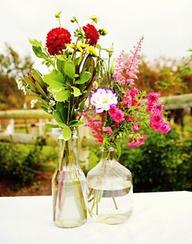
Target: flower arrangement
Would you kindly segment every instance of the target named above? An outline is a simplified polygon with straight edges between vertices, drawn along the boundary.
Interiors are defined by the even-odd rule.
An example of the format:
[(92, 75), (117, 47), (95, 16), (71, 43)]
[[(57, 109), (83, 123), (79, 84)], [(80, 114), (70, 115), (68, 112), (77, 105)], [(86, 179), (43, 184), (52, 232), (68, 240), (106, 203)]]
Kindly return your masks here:
[(105, 71), (105, 75), (100, 80), (100, 86), (92, 92), (89, 98), (90, 106), (92, 109), (83, 114), (87, 120), (87, 124), (91, 129), (93, 134), (99, 143), (105, 146), (114, 145), (119, 149), (121, 148), (120, 144), (122, 138), (128, 136), (128, 147), (135, 148), (145, 143), (144, 142), (147, 137), (145, 130), (149, 127), (154, 130), (164, 133), (168, 133), (170, 131), (170, 127), (169, 123), (165, 121), (163, 114), (163, 105), (159, 104), (158, 99), (160, 95), (159, 93), (151, 92), (147, 96), (145, 92), (138, 89), (135, 84), (139, 70), (138, 69), (140, 58), (140, 53), (143, 37), (142, 37), (134, 48), (134, 49), (129, 56), (123, 51), (116, 60), (114, 71), (110, 66)]
[(98, 42), (101, 36), (107, 35), (105, 29), (98, 29), (96, 25), (99, 19), (95, 16), (91, 17), (91, 22), (81, 27), (77, 18), (73, 17), (70, 22), (76, 26), (73, 35), (66, 29), (61, 26), (61, 12), (59, 12), (54, 15), (59, 22), (59, 27), (54, 28), (48, 32), (46, 40), (44, 43), (35, 39), (30, 39), (33, 51), (37, 57), (41, 59), (48, 69), (48, 73), (42, 74), (37, 70), (34, 69), (19, 82), (20, 88), (33, 95), (37, 98), (33, 102), (38, 102), (45, 111), (53, 116), (57, 123), (54, 127), (61, 127), (63, 136), (66, 141), (70, 139), (72, 128), (79, 126), (82, 122), (80, 121), (85, 103), (93, 88), (94, 81), (98, 79), (98, 75), (103, 61), (101, 51), (109, 52), (108, 49), (103, 49)]
[[(61, 26), (61, 12), (54, 14), (59, 23), (59, 27), (54, 28), (48, 32), (45, 44), (35, 39), (30, 40), (33, 50), (36, 56), (41, 59), (48, 68), (48, 73), (42, 74), (38, 71), (34, 69), (26, 76), (22, 79), (22, 89), (23, 89), (36, 97), (35, 102), (38, 102), (45, 111), (51, 114), (57, 123), (56, 127), (62, 128), (62, 133), (65, 140), (70, 140), (72, 128), (82, 124), (81, 117), (87, 118), (87, 124), (91, 129), (98, 142), (105, 145), (118, 144), (122, 138), (128, 135), (128, 147), (137, 147), (143, 144), (146, 138), (145, 129), (149, 127), (162, 133), (167, 133), (170, 129), (169, 123), (164, 120), (163, 113), (163, 106), (158, 103), (159, 94), (152, 92), (146, 95), (144, 91), (140, 91), (135, 85), (137, 77), (140, 58), (140, 54), (143, 36), (139, 41), (129, 56), (123, 51), (116, 60), (114, 66), (111, 61), (113, 52), (112, 48), (103, 48), (98, 42), (101, 36), (107, 35), (105, 29), (99, 29), (95, 27), (98, 21), (96, 16), (91, 16), (91, 22), (81, 27), (77, 18), (73, 17), (70, 21), (77, 26), (72, 34), (66, 29)], [(86, 104), (89, 99), (89, 105)]]

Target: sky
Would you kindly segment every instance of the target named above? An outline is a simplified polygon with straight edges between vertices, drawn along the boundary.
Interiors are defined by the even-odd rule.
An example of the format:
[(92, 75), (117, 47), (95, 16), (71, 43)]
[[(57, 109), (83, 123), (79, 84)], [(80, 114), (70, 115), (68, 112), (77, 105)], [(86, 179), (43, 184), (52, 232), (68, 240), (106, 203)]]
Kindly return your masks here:
[(110, 47), (112, 43), (114, 44), (115, 54), (117, 54), (122, 50), (129, 52), (142, 35), (144, 35), (144, 43), (142, 48), (142, 52), (147, 58), (152, 59), (162, 56), (177, 58), (184, 56), (188, 54), (188, 49), (192, 48), (192, 0), (0, 0), (0, 54), (4, 48), (4, 42), (8, 43), (21, 54), (32, 54), (30, 45), (28, 41), (29, 38), (36, 38), (45, 41), (47, 32), (58, 25), (54, 17), (54, 13), (60, 9), (62, 12), (62, 26), (70, 30), (72, 26), (69, 20), (76, 15), (82, 24), (88, 24), (90, 15), (96, 15), (100, 17), (99, 27), (105, 27), (108, 31), (108, 35), (100, 40), (105, 47)]

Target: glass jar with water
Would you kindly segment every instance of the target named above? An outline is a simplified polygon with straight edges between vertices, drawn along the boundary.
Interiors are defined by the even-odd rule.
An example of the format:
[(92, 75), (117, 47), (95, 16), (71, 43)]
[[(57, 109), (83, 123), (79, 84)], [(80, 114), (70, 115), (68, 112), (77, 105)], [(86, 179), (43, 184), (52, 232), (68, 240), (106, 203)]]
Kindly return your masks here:
[(128, 219), (132, 212), (133, 206), (133, 193), (132, 176), (131, 172), (117, 161), (115, 157), (115, 151), (113, 147), (107, 148), (109, 149), (102, 148), (102, 154), (100, 162), (91, 170), (88, 173), (87, 178), (89, 190), (88, 196), (89, 206), (89, 211), (91, 216), (95, 218), (97, 222), (109, 224), (119, 224), (124, 222)]

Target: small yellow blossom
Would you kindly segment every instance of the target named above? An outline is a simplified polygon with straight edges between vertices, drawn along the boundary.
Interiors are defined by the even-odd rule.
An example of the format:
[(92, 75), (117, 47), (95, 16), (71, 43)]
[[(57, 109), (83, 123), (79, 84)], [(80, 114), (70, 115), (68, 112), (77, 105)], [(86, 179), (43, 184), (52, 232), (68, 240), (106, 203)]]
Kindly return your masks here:
[(98, 23), (99, 19), (96, 15), (91, 16), (90, 18), (93, 22)]

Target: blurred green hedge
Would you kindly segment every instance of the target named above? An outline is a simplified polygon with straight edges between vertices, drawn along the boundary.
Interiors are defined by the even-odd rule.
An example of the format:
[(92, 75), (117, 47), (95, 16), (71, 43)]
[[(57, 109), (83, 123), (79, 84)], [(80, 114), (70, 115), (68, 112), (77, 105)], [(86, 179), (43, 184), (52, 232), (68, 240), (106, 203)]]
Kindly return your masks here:
[(123, 152), (119, 161), (128, 168), (130, 169), (133, 175), (134, 187), (134, 192), (161, 191), (192, 190), (192, 139), (181, 140), (179, 135), (176, 131), (172, 130), (169, 134), (165, 135), (160, 134), (155, 132), (151, 132), (150, 137), (146, 141), (145, 145), (141, 146), (140, 148), (134, 149), (128, 149), (124, 148)]

